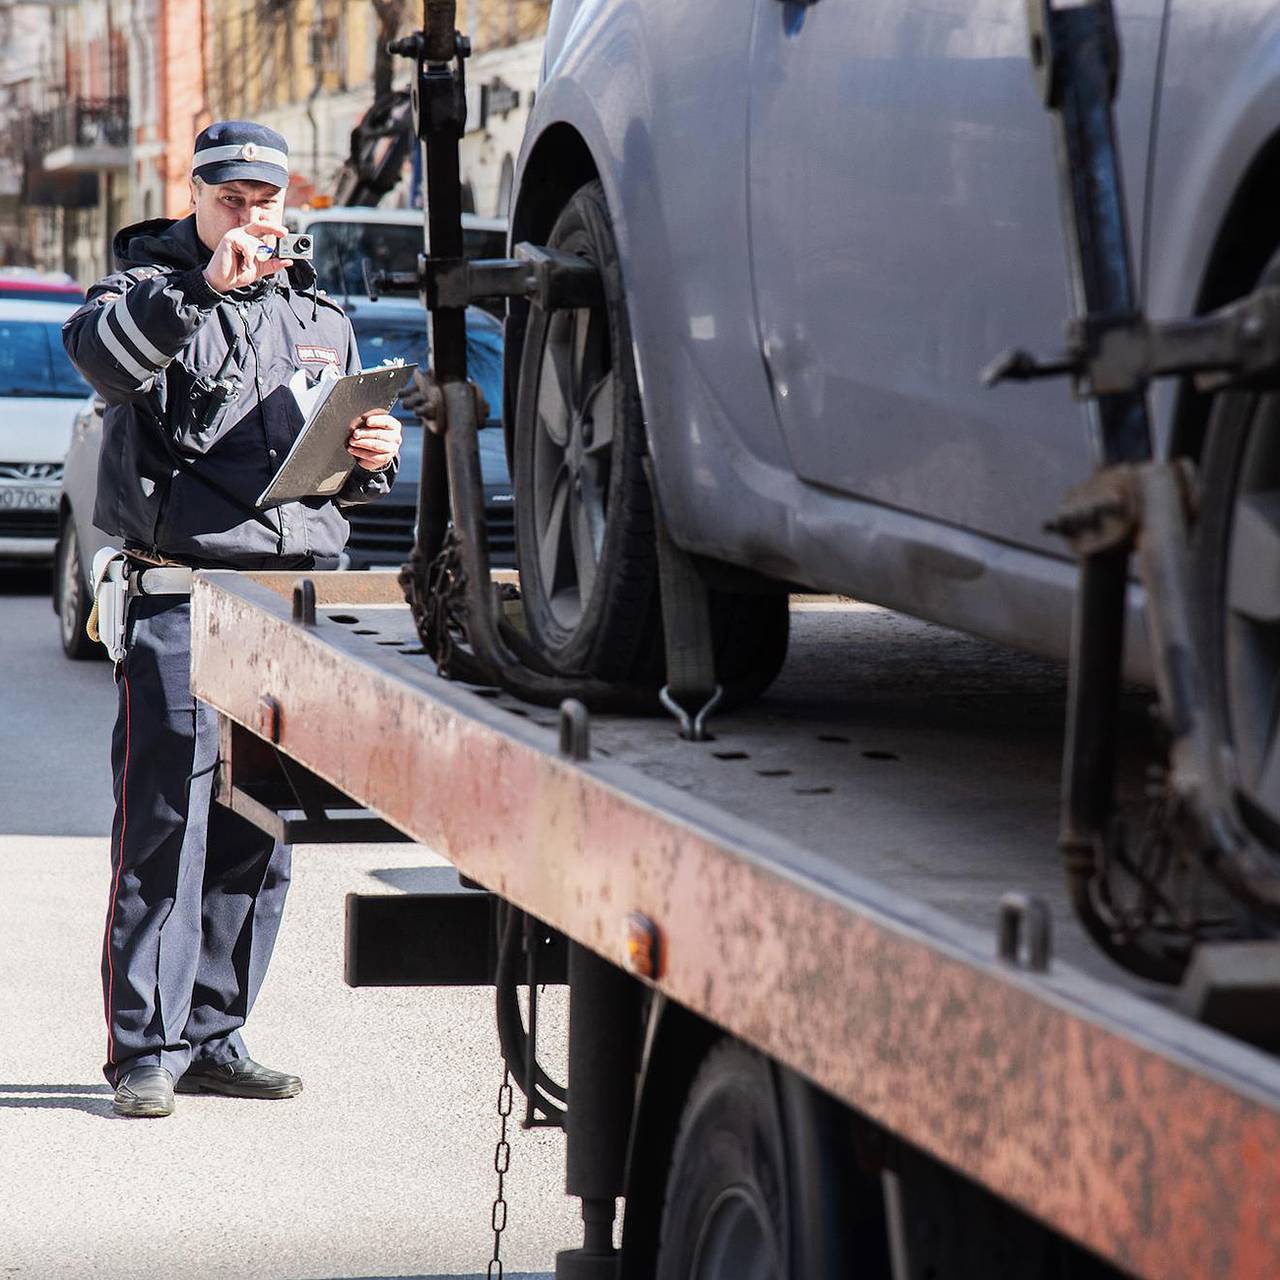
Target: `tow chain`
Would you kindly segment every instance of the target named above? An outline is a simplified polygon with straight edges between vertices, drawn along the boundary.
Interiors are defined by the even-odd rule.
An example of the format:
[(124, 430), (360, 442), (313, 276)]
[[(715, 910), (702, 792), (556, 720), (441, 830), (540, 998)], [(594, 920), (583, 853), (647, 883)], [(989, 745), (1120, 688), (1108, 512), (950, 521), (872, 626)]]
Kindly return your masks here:
[(503, 1082), (498, 1093), (498, 1114), (500, 1118), (500, 1136), (495, 1148), (494, 1165), (497, 1176), (497, 1189), (491, 1212), (491, 1224), (494, 1234), (493, 1255), (486, 1273), (488, 1280), (502, 1280), (504, 1270), (500, 1255), (501, 1237), (506, 1225), (507, 1215), (507, 1202), (504, 1196), (504, 1178), (510, 1163), (510, 1146), (507, 1136), (508, 1119), (512, 1112), (513, 1098), (509, 1067), (504, 1067)]

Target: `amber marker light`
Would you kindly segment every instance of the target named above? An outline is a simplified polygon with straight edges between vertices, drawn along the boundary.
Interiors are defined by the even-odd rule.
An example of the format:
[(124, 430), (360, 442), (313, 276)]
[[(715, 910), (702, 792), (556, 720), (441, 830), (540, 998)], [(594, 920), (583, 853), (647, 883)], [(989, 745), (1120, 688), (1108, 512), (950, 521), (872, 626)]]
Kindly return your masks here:
[(632, 912), (626, 918), (624, 931), (627, 971), (647, 979), (655, 980), (660, 976), (662, 959), (660, 933), (655, 923), (642, 913)]

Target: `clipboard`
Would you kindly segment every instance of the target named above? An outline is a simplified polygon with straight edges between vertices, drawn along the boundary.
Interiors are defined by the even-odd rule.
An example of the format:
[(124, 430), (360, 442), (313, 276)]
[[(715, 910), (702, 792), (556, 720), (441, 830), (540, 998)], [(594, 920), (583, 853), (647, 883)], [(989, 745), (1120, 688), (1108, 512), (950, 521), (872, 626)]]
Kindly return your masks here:
[(390, 410), (417, 364), (398, 363), (361, 371), (327, 380), (314, 389), (316, 394), (307, 417), (278, 471), (255, 501), (257, 509), (274, 507), (306, 498), (331, 496), (339, 492), (356, 465), (356, 460), (347, 450), (350, 423), (365, 412)]

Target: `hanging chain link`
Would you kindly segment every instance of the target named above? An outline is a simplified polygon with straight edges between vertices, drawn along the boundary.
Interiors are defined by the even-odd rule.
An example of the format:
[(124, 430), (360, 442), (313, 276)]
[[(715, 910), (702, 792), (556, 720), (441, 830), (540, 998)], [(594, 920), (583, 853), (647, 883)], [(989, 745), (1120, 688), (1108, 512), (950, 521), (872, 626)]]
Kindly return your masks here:
[(498, 1092), (498, 1114), (500, 1118), (500, 1135), (495, 1149), (494, 1166), (497, 1176), (497, 1189), (491, 1212), (491, 1225), (494, 1233), (493, 1256), (486, 1273), (488, 1280), (502, 1280), (504, 1270), (500, 1255), (501, 1237), (507, 1222), (507, 1202), (504, 1196), (504, 1179), (510, 1164), (510, 1145), (507, 1137), (509, 1117), (513, 1107), (513, 1092), (510, 1080), (510, 1070), (508, 1066), (504, 1070), (503, 1082)]

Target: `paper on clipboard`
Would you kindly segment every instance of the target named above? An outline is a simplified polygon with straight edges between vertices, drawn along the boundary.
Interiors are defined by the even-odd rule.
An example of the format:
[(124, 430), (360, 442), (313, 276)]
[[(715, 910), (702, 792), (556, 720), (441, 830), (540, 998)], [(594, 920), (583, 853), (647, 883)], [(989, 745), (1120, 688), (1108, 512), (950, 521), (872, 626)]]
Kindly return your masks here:
[(278, 471), (255, 502), (259, 510), (315, 496), (331, 496), (341, 489), (357, 462), (347, 450), (350, 424), (364, 412), (389, 411), (416, 365), (400, 362), (343, 375), (325, 373), (314, 387), (305, 386), (305, 373), (296, 388), (291, 381), (290, 388), (304, 413), (304, 424)]

